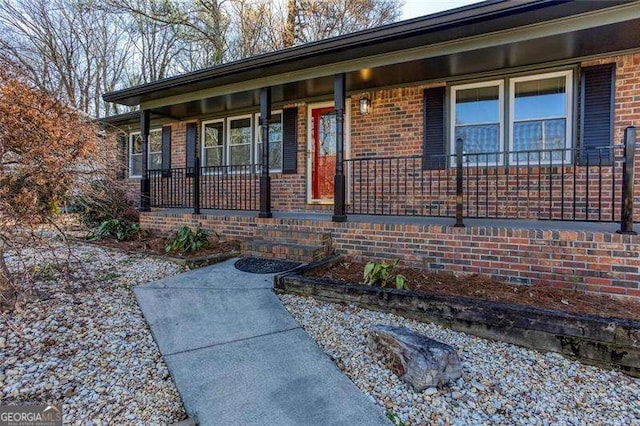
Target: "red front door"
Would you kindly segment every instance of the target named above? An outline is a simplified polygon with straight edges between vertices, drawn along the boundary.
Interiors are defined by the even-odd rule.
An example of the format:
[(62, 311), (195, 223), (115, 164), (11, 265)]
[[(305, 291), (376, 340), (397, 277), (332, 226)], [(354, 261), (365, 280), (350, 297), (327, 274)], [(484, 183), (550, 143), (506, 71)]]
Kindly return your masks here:
[(334, 180), (336, 165), (336, 124), (335, 111), (333, 107), (325, 107), (312, 109), (313, 131), (313, 147), (311, 172), (312, 190), (312, 199), (318, 201), (333, 201), (334, 197)]

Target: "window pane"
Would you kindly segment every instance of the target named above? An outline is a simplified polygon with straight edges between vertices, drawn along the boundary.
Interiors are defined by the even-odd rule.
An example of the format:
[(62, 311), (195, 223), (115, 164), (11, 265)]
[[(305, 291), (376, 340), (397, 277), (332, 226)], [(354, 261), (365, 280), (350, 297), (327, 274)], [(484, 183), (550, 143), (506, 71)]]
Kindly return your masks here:
[(530, 151), (516, 156), (516, 162), (561, 162), (565, 156), (567, 121), (567, 88), (568, 80), (567, 76), (560, 76), (519, 82), (514, 83), (514, 102), (513, 147), (514, 151)]
[[(282, 166), (282, 142), (270, 142), (269, 147), (270, 148), (269, 157), (270, 169), (276, 170), (280, 170)], [(256, 163), (261, 165), (262, 161), (262, 143), (257, 143), (257, 159)]]
[(204, 166), (208, 167), (215, 166), (223, 166), (223, 150), (222, 146), (218, 146), (220, 147), (206, 148), (204, 151)]
[(251, 132), (251, 118), (244, 118), (230, 121), (230, 145), (251, 144), (252, 137)]
[(149, 170), (157, 170), (162, 168), (162, 153), (152, 153), (154, 154), (149, 154), (149, 164), (148, 166)]
[(161, 152), (162, 150), (162, 132), (154, 131), (156, 132), (150, 132), (149, 139), (149, 144), (150, 152)]
[[(514, 151), (533, 151), (526, 154), (518, 154), (518, 162), (535, 162), (548, 160), (561, 161), (565, 153), (566, 123), (566, 119), (557, 119), (553, 120), (543, 120), (514, 123)], [(549, 151), (549, 150), (559, 149), (556, 151)]]
[[(275, 114), (272, 114), (269, 127), (270, 152), (269, 157), (270, 169), (275, 170), (280, 170), (282, 162), (281, 141), (282, 143), (282, 115), (279, 113)], [(261, 164), (262, 160), (262, 134), (260, 125), (258, 125), (256, 129), (256, 157), (255, 164)], [(258, 115), (258, 124), (259, 122), (260, 115)]]
[[(263, 143), (262, 145), (261, 141), (258, 141), (256, 145), (255, 162), (255, 164), (260, 165), (262, 164), (262, 151)], [(271, 141), (270, 143), (270, 147), (272, 145)], [(271, 161), (271, 156), (270, 159)]]
[(140, 176), (142, 173), (142, 154), (135, 154), (131, 155), (131, 167), (130, 174), (133, 176)]
[(514, 123), (514, 151), (522, 151), (535, 150), (540, 148), (542, 144), (542, 126), (540, 121), (532, 121), (534, 122)]
[(281, 114), (273, 114), (270, 125), (270, 141), (282, 141), (282, 118)]
[[(282, 119), (281, 114), (272, 114), (270, 122), (270, 128), (269, 133), (270, 141), (282, 141), (282, 125), (281, 121)], [(257, 143), (262, 143), (262, 135), (261, 126), (259, 125), (260, 115), (258, 115), (257, 118), (258, 124), (256, 130), (256, 139)]]
[(230, 154), (229, 165), (246, 165), (250, 164), (251, 160), (251, 146), (251, 144), (244, 145), (232, 146), (230, 148)]
[(143, 149), (141, 135), (137, 134), (136, 135), (132, 135), (132, 154), (137, 154), (142, 153)]
[(207, 147), (222, 146), (223, 144), (223, 125), (222, 121), (217, 123), (210, 123), (205, 125), (204, 136), (204, 147), (207, 148)]
[(500, 117), (499, 106), (499, 86), (491, 86), (489, 87), (484, 87), (460, 90), (456, 90), (456, 104), (455, 108), (456, 124), (464, 124), (487, 123), (499, 122)]
[(270, 158), (269, 156), (270, 168), (272, 169), (276, 169), (278, 170), (282, 168), (282, 142), (270, 142), (269, 148), (270, 148), (269, 152)]
[[(465, 154), (480, 153), (495, 153), (499, 151), (499, 124), (486, 124), (488, 125), (460, 126), (456, 126), (456, 139), (463, 138), (463, 149)], [(484, 154), (479, 156), (470, 156), (466, 159), (472, 163), (493, 163), (497, 161), (498, 155), (493, 155), (485, 156)]]
[(544, 132), (545, 136), (545, 145), (550, 148), (556, 149), (557, 148), (565, 148), (566, 146), (565, 142), (566, 134), (566, 119), (558, 119), (556, 120), (547, 120), (543, 121)]
[(318, 135), (320, 141), (318, 149), (321, 156), (331, 156), (336, 155), (336, 116), (334, 112), (320, 115)]
[(515, 83), (514, 104), (514, 120), (520, 120), (554, 117), (566, 117), (566, 76), (556, 77)]

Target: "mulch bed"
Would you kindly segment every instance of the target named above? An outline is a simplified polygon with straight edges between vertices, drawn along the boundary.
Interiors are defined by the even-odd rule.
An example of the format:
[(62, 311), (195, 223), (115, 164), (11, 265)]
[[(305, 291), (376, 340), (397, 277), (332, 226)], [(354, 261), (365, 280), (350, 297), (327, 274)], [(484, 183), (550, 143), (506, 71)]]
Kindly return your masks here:
[(220, 242), (212, 241), (210, 247), (202, 249), (195, 253), (169, 252), (165, 252), (165, 247), (167, 243), (167, 236), (158, 235), (155, 235), (130, 241), (118, 241), (114, 239), (104, 239), (93, 242), (100, 246), (118, 249), (128, 253), (141, 253), (160, 256), (169, 256), (187, 259), (207, 257), (239, 250), (239, 245), (236, 241)]
[[(451, 273), (429, 271), (399, 267), (396, 272), (405, 276), (411, 291), (431, 293), (442, 295), (466, 297), (524, 305), (575, 313), (595, 315), (603, 317), (614, 317), (640, 320), (640, 302), (614, 298), (604, 295), (598, 295), (540, 285), (523, 285), (504, 283), (485, 276), (475, 274), (464, 276), (457, 276)], [(363, 271), (366, 263), (347, 260), (342, 260), (327, 269), (313, 272), (308, 275), (346, 284), (363, 283)]]

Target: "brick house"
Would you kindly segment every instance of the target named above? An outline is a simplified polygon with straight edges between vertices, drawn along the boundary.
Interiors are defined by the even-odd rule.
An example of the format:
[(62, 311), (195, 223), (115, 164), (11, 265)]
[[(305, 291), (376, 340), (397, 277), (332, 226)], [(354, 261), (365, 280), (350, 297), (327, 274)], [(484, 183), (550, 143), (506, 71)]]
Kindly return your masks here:
[(164, 230), (198, 222), (228, 237), (251, 240), (283, 231), (302, 239), (314, 233), (328, 234), (336, 251), (362, 258), (400, 258), (411, 264), (466, 273), (480, 273), (518, 283), (539, 283), (640, 298), (640, 237), (633, 235), (632, 206), (640, 197), (640, 185), (633, 185), (635, 136), (634, 123), (640, 120), (640, 2), (584, 1), (490, 1), (225, 64), (104, 95), (104, 100), (139, 107), (140, 111), (104, 118), (104, 122), (119, 134), (121, 176), (130, 184), (132, 197), (140, 203), (142, 227)]

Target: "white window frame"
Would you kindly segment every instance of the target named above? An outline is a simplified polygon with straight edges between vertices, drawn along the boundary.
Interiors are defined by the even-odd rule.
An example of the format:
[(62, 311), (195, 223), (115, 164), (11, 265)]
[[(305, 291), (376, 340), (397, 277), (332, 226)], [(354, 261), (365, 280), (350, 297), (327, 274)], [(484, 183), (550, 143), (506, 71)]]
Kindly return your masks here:
[[(128, 166), (129, 178), (142, 178), (142, 175), (135, 175), (132, 173), (133, 169), (133, 156), (144, 156), (144, 146), (142, 152), (137, 154), (133, 154), (133, 140), (135, 136), (141, 136), (141, 131), (137, 131), (129, 133), (128, 138), (128, 146), (129, 162)], [(147, 170), (149, 170), (151, 150), (150, 152), (150, 141), (146, 141), (149, 145), (147, 152)], [(150, 129), (149, 134), (153, 132), (160, 132), (163, 130), (160, 128)], [(162, 147), (160, 151), (156, 151), (153, 153), (162, 153)]]
[[(252, 163), (257, 165), (261, 159), (262, 153), (258, 149), (259, 144), (258, 140), (261, 135), (261, 128), (260, 119), (261, 113), (257, 112), (254, 116), (255, 122), (254, 145), (254, 160)], [(270, 173), (281, 173), (282, 171), (283, 153), (281, 153), (281, 158), (280, 167), (276, 168), (270, 168)], [(280, 114), (281, 118), (281, 127), (283, 123), (283, 110), (272, 110), (270, 115)], [(283, 150), (283, 140), (280, 141), (281, 146), (281, 150)], [(284, 138), (284, 134), (282, 131), (282, 138)], [(256, 168), (259, 173), (259, 167), (256, 167)]]
[(133, 132), (129, 133), (128, 147), (129, 161), (128, 169), (129, 173), (129, 178), (142, 178), (142, 175), (137, 175), (133, 174), (133, 157), (134, 155), (143, 157), (144, 153), (144, 147), (141, 153), (133, 154), (133, 143), (135, 136), (141, 136), (141, 132)]
[[(255, 147), (255, 139), (253, 121), (253, 114), (245, 114), (236, 116), (228, 117), (226, 119), (225, 139), (226, 147), (226, 153), (225, 164), (229, 168), (228, 173), (250, 173), (250, 166), (254, 164), (254, 158), (253, 158)], [(249, 147), (250, 157), (248, 165), (239, 165), (231, 164), (231, 123), (233, 121), (246, 119), (247, 117), (250, 121), (251, 138), (250, 140)], [(247, 169), (247, 171), (241, 171), (233, 170), (233, 166), (238, 166)], [(248, 144), (236, 145), (235, 146), (247, 145)]]
[[(499, 111), (498, 152), (504, 152), (504, 132), (505, 128), (504, 117), (505, 110), (504, 105), (504, 79), (500, 79), (452, 86), (450, 92), (450, 126), (449, 130), (450, 138), (450, 153), (455, 154), (456, 134), (455, 130), (456, 126), (456, 95), (458, 91), (477, 88), (498, 86), (499, 91), (498, 95)], [(472, 167), (476, 165), (483, 166), (495, 166), (504, 164), (504, 155), (498, 155), (497, 161), (491, 162), (470, 162), (468, 166)], [(450, 166), (455, 168), (456, 160), (454, 156), (450, 154)], [(473, 123), (474, 125), (489, 124), (494, 124), (492, 123)], [(478, 157), (471, 154), (473, 159)]]
[[(150, 129), (149, 133), (148, 146), (148, 147), (147, 169), (151, 171), (151, 155), (154, 154), (160, 154), (161, 158), (162, 158), (163, 151), (162, 136), (162, 128), (157, 128), (153, 129)], [(160, 133), (160, 151), (151, 151), (151, 134), (154, 133)], [(162, 162), (161, 160), (161, 164), (160, 168), (162, 168)]]
[(202, 174), (205, 175), (221, 174), (227, 165), (227, 143), (226, 136), (227, 132), (226, 123), (224, 118), (219, 118), (201, 122), (201, 133), (200, 154), (200, 158), (204, 160), (205, 156), (205, 150), (210, 148), (205, 148), (205, 128), (207, 124), (222, 123), (223, 127), (222, 154), (222, 164), (223, 165), (219, 166), (221, 170), (219, 172), (209, 171), (203, 171)]
[(569, 165), (573, 162), (570, 148), (572, 147), (573, 111), (573, 70), (567, 70), (561, 71), (530, 75), (519, 77), (514, 77), (509, 79), (509, 132), (510, 130), (509, 151), (511, 152), (509, 160), (512, 165), (517, 164), (516, 157), (514, 135), (515, 113), (515, 84), (521, 82), (546, 79), (546, 78), (565, 77), (566, 99), (566, 117), (540, 117), (540, 119), (552, 119), (565, 118), (565, 146), (564, 161), (560, 160), (551, 161), (547, 160), (541, 161), (541, 166), (562, 164)]

